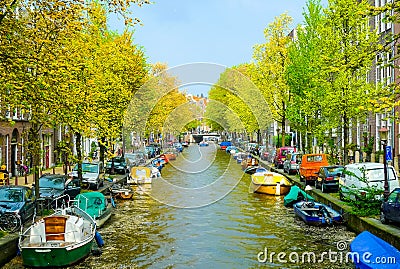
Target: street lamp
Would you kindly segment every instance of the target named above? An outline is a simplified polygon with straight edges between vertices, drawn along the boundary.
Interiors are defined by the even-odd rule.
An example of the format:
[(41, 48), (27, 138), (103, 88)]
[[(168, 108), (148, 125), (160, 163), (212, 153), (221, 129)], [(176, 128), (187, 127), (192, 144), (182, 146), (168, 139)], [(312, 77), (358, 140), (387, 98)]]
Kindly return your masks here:
[(387, 169), (386, 151), (387, 143), (387, 139), (388, 129), (385, 127), (383, 127), (379, 129), (379, 131), (381, 142), (383, 146), (383, 150), (384, 170), (384, 198), (387, 198), (389, 194), (388, 176)]

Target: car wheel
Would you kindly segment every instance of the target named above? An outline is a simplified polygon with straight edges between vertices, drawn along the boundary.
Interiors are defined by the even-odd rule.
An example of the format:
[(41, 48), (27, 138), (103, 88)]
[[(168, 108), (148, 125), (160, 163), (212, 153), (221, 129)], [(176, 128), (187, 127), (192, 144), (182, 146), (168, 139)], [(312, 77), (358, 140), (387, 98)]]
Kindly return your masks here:
[(314, 185), (315, 189), (318, 189), (318, 180), (315, 180)]
[(389, 222), (387, 218), (386, 218), (384, 213), (381, 211), (380, 216), (380, 221), (384, 224), (388, 224)]
[(344, 197), (342, 191), (339, 190), (339, 199), (343, 201), (344, 199)]

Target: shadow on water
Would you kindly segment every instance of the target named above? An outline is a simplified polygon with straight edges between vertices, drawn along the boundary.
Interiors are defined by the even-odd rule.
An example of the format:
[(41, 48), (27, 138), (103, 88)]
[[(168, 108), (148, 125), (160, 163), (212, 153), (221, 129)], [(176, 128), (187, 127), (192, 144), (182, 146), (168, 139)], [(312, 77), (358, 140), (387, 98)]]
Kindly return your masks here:
[[(218, 200), (196, 208), (178, 208), (159, 202), (152, 197), (157, 188), (157, 181), (148, 189), (137, 189), (133, 200), (119, 202), (115, 214), (107, 225), (100, 230), (105, 243), (101, 257), (89, 256), (86, 260), (70, 268), (285, 268), (354, 268), (351, 263), (346, 263), (345, 255), (348, 250), (338, 251), (337, 247), (338, 241), (348, 244), (356, 235), (342, 227), (333, 227), (321, 228), (308, 226), (294, 216), (293, 209), (283, 207), (283, 197), (278, 197), (249, 193), (250, 177), (242, 172), (240, 165), (236, 164), (228, 154), (211, 146), (206, 149), (200, 148), (196, 145), (191, 145), (186, 151), (162, 171), (164, 180), (172, 185), (177, 185), (190, 191), (170, 193), (166, 190), (165, 195), (180, 205), (191, 199), (202, 199), (204, 195), (208, 197), (219, 196)], [(189, 160), (196, 162), (202, 167), (208, 165), (207, 169), (192, 173), (196, 168), (185, 168)], [(20, 258), (16, 258), (4, 268), (22, 268)], [(306, 253), (315, 253), (316, 261), (311, 260), (302, 262), (302, 254)], [(321, 258), (322, 252), (338, 252), (329, 258), (328, 256)], [(205, 186), (213, 186), (207, 194), (199, 192)], [(226, 194), (227, 189), (223, 189), (222, 184), (235, 186)], [(277, 253), (284, 252), (286, 256), (278, 259)], [(200, 155), (205, 159), (199, 160)], [(185, 169), (192, 172), (185, 173)]]

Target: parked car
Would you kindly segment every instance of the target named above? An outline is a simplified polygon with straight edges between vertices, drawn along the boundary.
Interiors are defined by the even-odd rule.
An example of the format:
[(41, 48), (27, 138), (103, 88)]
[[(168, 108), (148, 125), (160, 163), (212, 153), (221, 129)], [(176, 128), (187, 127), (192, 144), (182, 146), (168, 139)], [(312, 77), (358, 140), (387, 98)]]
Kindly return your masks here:
[(268, 151), (268, 155), (266, 157), (266, 161), (270, 162), (268, 163), (273, 163), (276, 155), (276, 151), (275, 149), (271, 149)]
[(289, 153), (293, 153), (296, 152), (296, 148), (292, 147), (282, 147), (277, 149), (276, 154), (274, 158), (274, 163), (275, 167), (279, 169), (279, 168), (283, 168), (283, 162), (284, 162), (286, 158)]
[(395, 222), (400, 222), (400, 188), (396, 188), (392, 190), (392, 191), (388, 196), (386, 200), (384, 200), (381, 206), (380, 215), (380, 219), (382, 223), (386, 224), (390, 222), (390, 221)]
[[(341, 199), (349, 199), (353, 200), (366, 198), (373, 200), (378, 200), (382, 198), (382, 195), (377, 195), (373, 197), (368, 197), (368, 188), (374, 187), (379, 190), (383, 193), (384, 187), (384, 164), (380, 163), (356, 163), (352, 164), (349, 164), (345, 166), (342, 176), (339, 181), (339, 193)], [(391, 191), (398, 187), (399, 187), (399, 181), (396, 173), (393, 167), (389, 165), (387, 168), (389, 191)]]
[(305, 154), (302, 156), (302, 160), (299, 169), (300, 181), (305, 181), (306, 186), (307, 185), (315, 185), (315, 181), (317, 178), (318, 171), (319, 171), (321, 167), (330, 165), (328, 164), (327, 154), (324, 154), (320, 153), (318, 154)]
[[(82, 187), (86, 188), (90, 188), (96, 190), (100, 187), (104, 185), (104, 171), (103, 164), (100, 162), (83, 162), (82, 165)], [(70, 175), (71, 176), (76, 179), (78, 179), (78, 164), (76, 164), (73, 169)]]
[(338, 191), (339, 189), (339, 180), (343, 172), (344, 168), (344, 166), (340, 165), (333, 165), (329, 166), (324, 166), (320, 168), (317, 175), (317, 179), (315, 182), (315, 187), (317, 188), (321, 188), (322, 193), (323, 192), (332, 191)]
[(136, 152), (134, 153), (127, 153), (124, 155), (128, 163), (129, 168), (130, 167), (137, 166), (143, 166), (146, 162), (146, 155), (142, 152)]
[[(127, 162), (126, 158), (121, 156), (116, 156), (118, 157), (113, 157), (111, 160), (107, 161), (106, 168), (106, 173), (111, 174), (115, 173), (124, 175), (129, 172), (129, 170), (127, 166)], [(114, 171), (112, 171), (112, 165), (114, 165)]]
[(18, 214), (21, 219), (21, 223), (24, 224), (25, 222), (33, 217), (35, 208), (35, 198), (33, 192), (31, 188), (26, 186), (21, 186), (8, 185), (0, 187), (0, 209), (3, 213), (8, 214)]
[(54, 201), (55, 199), (68, 194), (70, 198), (73, 199), (80, 193), (81, 189), (79, 179), (77, 178), (70, 177), (66, 175), (56, 174), (43, 174), (39, 179), (39, 192), (40, 198), (45, 199), (45, 205), (49, 205), (54, 206)]
[(298, 173), (302, 157), (303, 154), (298, 152), (294, 152), (296, 153), (292, 153), (288, 154), (283, 164), (283, 169), (285, 173), (292, 174), (296, 174)]

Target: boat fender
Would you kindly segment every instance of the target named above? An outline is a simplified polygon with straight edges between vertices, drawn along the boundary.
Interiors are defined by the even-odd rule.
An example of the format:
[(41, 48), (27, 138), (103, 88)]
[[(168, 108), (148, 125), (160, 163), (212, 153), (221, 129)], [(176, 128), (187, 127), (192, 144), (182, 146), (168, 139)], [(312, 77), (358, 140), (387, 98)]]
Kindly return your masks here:
[(113, 208), (117, 207), (116, 206), (115, 199), (114, 201), (113, 197), (110, 197), (111, 205), (112, 203)]
[(99, 232), (97, 230), (95, 233), (95, 238), (96, 242), (99, 247), (103, 247), (104, 246), (104, 242)]

